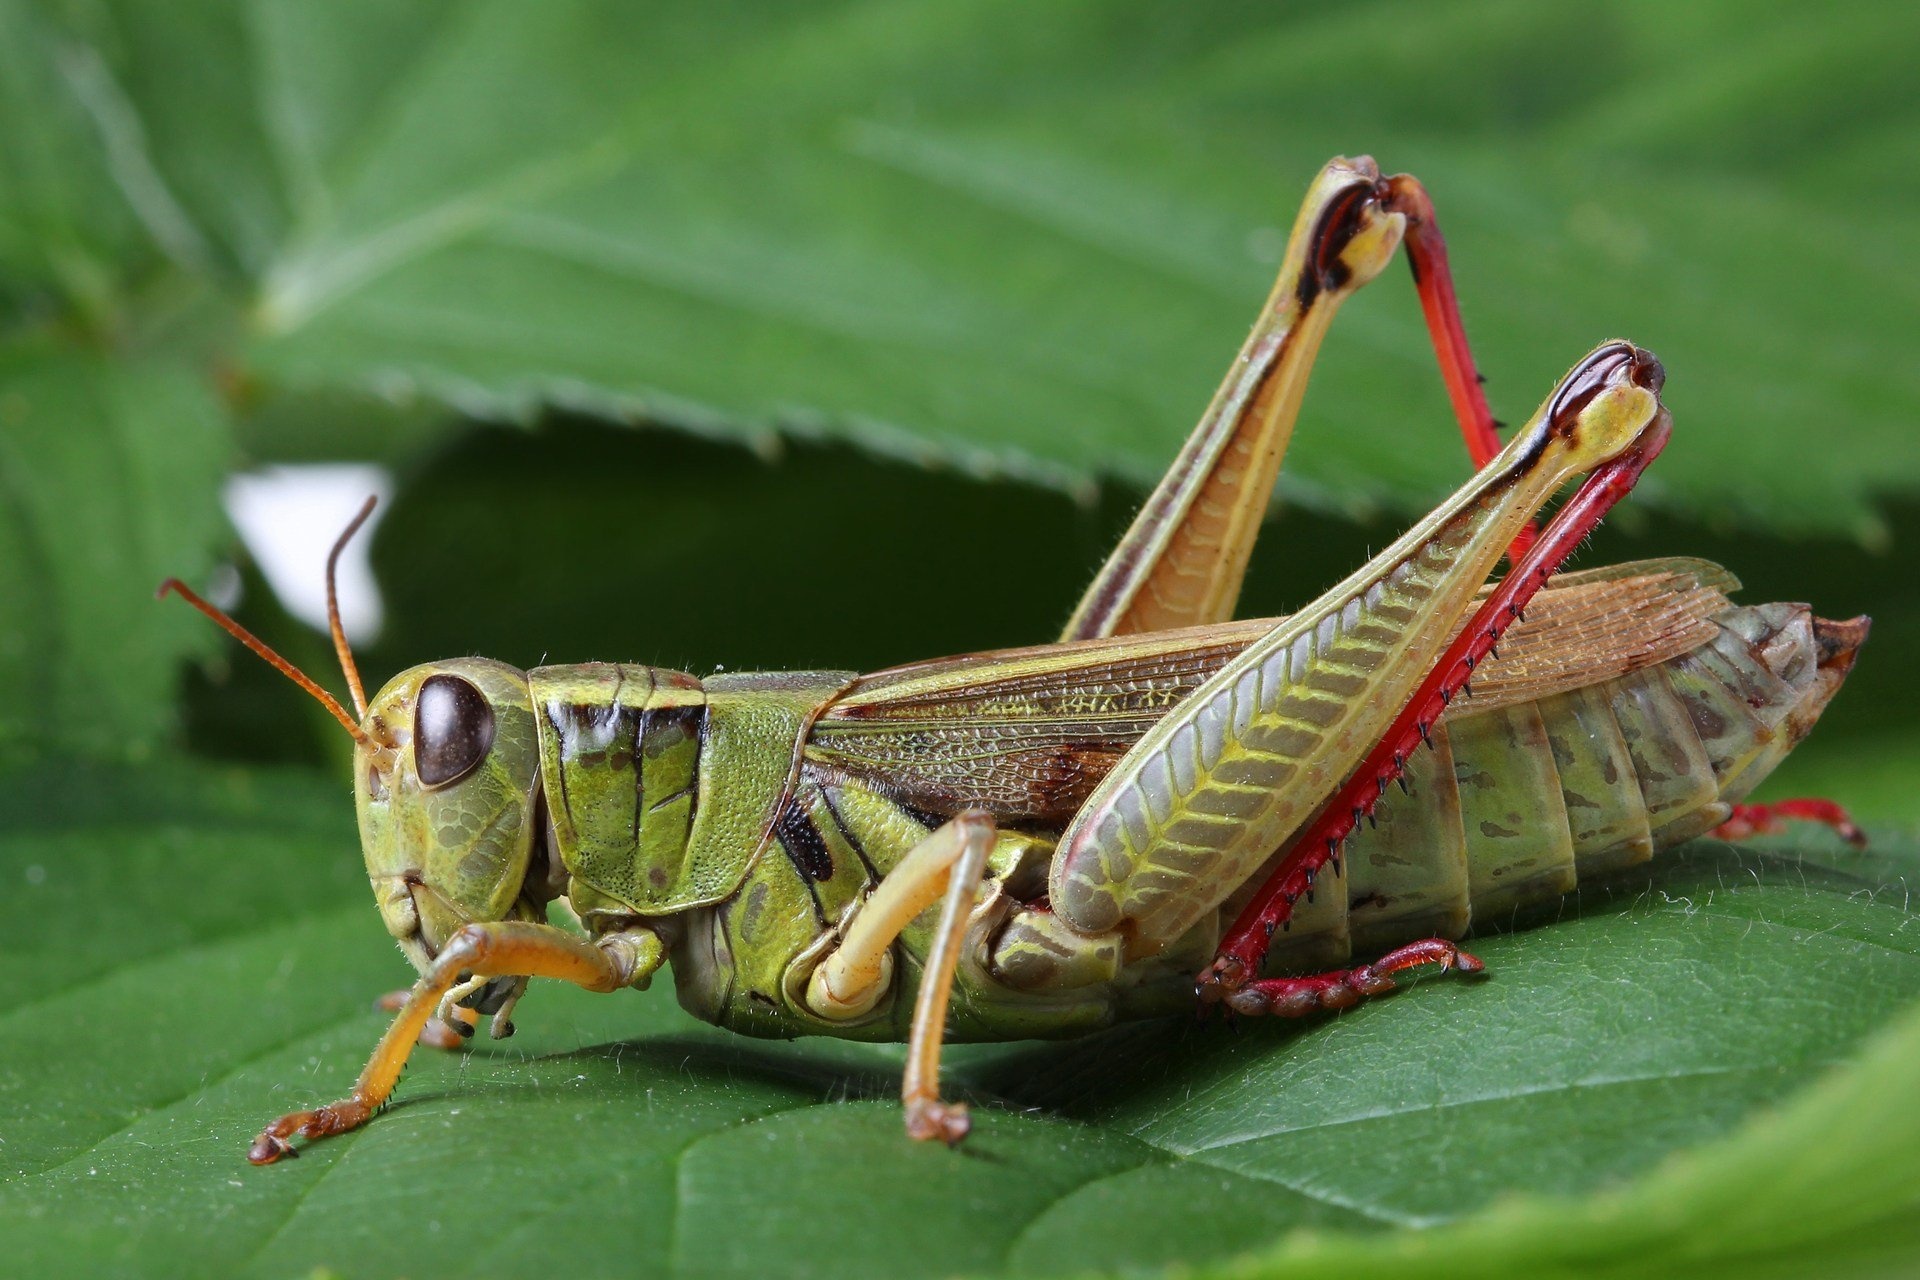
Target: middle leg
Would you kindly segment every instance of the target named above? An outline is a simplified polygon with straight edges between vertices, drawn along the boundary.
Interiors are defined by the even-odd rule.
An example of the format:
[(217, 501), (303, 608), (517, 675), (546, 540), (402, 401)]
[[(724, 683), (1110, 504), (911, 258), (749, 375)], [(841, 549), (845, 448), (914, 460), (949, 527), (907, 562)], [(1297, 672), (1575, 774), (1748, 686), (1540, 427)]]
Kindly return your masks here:
[(952, 986), (970, 910), (976, 898), (995, 839), (994, 818), (983, 809), (964, 810), (916, 846), (884, 879), (860, 908), (839, 945), (816, 968), (808, 983), (807, 1004), (819, 1016), (838, 1020), (859, 1017), (873, 1009), (893, 979), (893, 945), (905, 927), (944, 894), (944, 905), (924, 964), (914, 1008), (902, 1094), (908, 1136), (920, 1140), (939, 1139), (951, 1145), (963, 1140), (970, 1126), (964, 1104), (943, 1102), (939, 1095), (939, 1062)]

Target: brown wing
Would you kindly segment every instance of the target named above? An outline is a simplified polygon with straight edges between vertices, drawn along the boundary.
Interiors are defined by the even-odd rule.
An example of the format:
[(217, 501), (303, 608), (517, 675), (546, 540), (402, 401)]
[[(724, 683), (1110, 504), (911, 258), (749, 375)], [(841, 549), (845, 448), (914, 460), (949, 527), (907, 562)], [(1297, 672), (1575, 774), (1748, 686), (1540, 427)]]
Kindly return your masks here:
[[(982, 803), (1008, 822), (1062, 823), (1141, 734), (1220, 666), (1280, 621), (1270, 618), (1072, 643), (1021, 648), (921, 662), (868, 675), (853, 684), (815, 723), (806, 753), (814, 766), (857, 779), (904, 803), (939, 814)], [(1610, 679), (1685, 654), (1718, 633), (1713, 620), (1738, 584), (1724, 569), (1702, 560), (1664, 559), (1557, 576), (1501, 641), (1498, 658), (1482, 664), (1474, 676), (1472, 700), (1456, 704), (1452, 715), (1470, 715)]]

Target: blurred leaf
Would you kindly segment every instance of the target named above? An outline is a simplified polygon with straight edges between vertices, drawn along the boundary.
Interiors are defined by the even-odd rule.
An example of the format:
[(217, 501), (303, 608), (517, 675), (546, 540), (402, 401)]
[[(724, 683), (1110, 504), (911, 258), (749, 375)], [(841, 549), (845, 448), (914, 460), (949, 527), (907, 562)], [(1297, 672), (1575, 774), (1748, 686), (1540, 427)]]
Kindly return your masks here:
[[(300, 1162), (254, 1171), (241, 1158), (248, 1137), (271, 1115), (342, 1091), (380, 1029), (369, 998), (409, 976), (379, 927), (354, 857), (350, 807), (337, 784), (297, 775), (159, 765), (137, 773), (52, 767), (0, 777), (0, 921), (16, 981), (1, 996), (0, 1240), (21, 1273), (152, 1275), (548, 1275), (561, 1248), (595, 1274), (907, 1277), (965, 1273), (1039, 1275), (1218, 1261), (1306, 1225), (1321, 1231), (1236, 1274), (1403, 1274), (1411, 1258), (1435, 1274), (1530, 1275), (1582, 1267), (1657, 1272), (1734, 1261), (1804, 1275), (1864, 1258), (1913, 1264), (1919, 1070), (1911, 1025), (1855, 1069), (1827, 1073), (1920, 988), (1920, 938), (1903, 889), (1874, 890), (1914, 872), (1920, 846), (1888, 834), (1868, 864), (1813, 837), (1771, 852), (1698, 844), (1583, 900), (1561, 924), (1482, 940), (1489, 981), (1433, 980), (1333, 1020), (1224, 1029), (1181, 1020), (1136, 1024), (1063, 1045), (984, 1046), (960, 1054), (957, 1075), (980, 1104), (977, 1134), (959, 1153), (908, 1144), (898, 1131), (896, 1050), (823, 1041), (753, 1043), (692, 1022), (665, 989), (608, 999), (542, 983), (524, 1007), (519, 1038), (456, 1057), (421, 1053), (392, 1108), (361, 1133), (315, 1145)], [(1568, 1201), (1482, 1209), (1514, 1192), (1574, 1196)], [(1661, 1162), (1737, 1130), (1733, 1145)]]
[(184, 654), (212, 652), (217, 631), (178, 603), (159, 606), (152, 596), (163, 576), (201, 579), (224, 532), (217, 494), (231, 451), (225, 415), (196, 379), (170, 364), (79, 353), (39, 334), (0, 346), (0, 631), (0, 758), (64, 751), (119, 758), (146, 753), (170, 727), (178, 666)]
[(1912, 812), (1916, 777), (1920, 777), (1920, 743), (1910, 731), (1821, 735), (1797, 750), (1767, 787), (1769, 796), (1806, 795), (1840, 798), (1852, 814), (1863, 820), (1897, 821)]
[[(1516, 419), (1597, 339), (1626, 332), (1665, 356), (1681, 430), (1648, 493), (1669, 505), (1792, 527), (1871, 533), (1870, 494), (1920, 482), (1911, 426), (1920, 394), (1906, 346), (1920, 264), (1901, 214), (1920, 168), (1909, 59), (1920, 11), (1898, 5), (1776, 11), (1761, 22), (1734, 0), (1687, 7), (1636, 0), (1597, 12), (1490, 0), (1468, 7), (1382, 1), (1277, 14), (1270, 5), (1012, 4), (1005, 0), (627, 7), (579, 2), (181, 6), (122, 0), (72, 18), (70, 39), (95, 52), (138, 129), (128, 146), (208, 246), (206, 257), (258, 294), (244, 365), (276, 395), (364, 393), (516, 419), (551, 404), (751, 439), (777, 429), (1082, 488), (1096, 476), (1149, 482), (1166, 463), (1253, 316), (1306, 180), (1330, 154), (1366, 150), (1428, 179), (1439, 200), (1497, 410)], [(1324, 504), (1422, 506), (1450, 485), (1460, 465), (1408, 285), (1397, 276), (1356, 303), (1330, 343), (1287, 486)], [(403, 418), (390, 444), (402, 451), (419, 422)]]
[[(503, 429), (476, 430), (408, 476), (375, 538), (374, 563), (387, 600), (389, 624), (366, 663), (381, 673), (458, 652), (479, 652), (521, 665), (596, 660), (645, 661), (703, 673), (715, 669), (871, 669), (946, 653), (1032, 642), (1054, 636), (1129, 513), (1121, 501), (1083, 508), (1054, 492), (877, 462), (845, 447), (796, 446), (771, 462), (734, 447), (576, 420), (550, 423), (534, 435)], [(1342, 552), (1298, 545), (1295, 565), (1337, 580)], [(1335, 524), (1325, 537), (1358, 548), (1360, 531)]]
[(152, 248), (138, 226), (134, 208), (115, 182), (114, 163), (130, 159), (124, 148), (116, 155), (102, 137), (106, 128), (138, 126), (96, 50), (66, 35), (28, 0), (0, 0), (0, 147), (0, 316), (9, 322), (55, 310), (62, 301), (95, 320), (112, 307), (129, 274), (151, 256)]

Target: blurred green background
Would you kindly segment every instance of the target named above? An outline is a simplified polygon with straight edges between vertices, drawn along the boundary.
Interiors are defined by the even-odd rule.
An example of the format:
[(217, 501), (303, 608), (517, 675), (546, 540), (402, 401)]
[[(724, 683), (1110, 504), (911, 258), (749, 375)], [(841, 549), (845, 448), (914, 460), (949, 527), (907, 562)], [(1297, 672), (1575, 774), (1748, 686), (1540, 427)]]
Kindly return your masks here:
[[(1670, 1156), (1738, 1131), (1767, 1150), (1812, 1160), (1791, 1126), (1738, 1129), (1790, 1097), (1883, 1120), (1834, 1141), (1832, 1191), (1917, 1118), (1859, 1063), (1826, 1101), (1798, 1095), (1920, 991), (1903, 888), (1920, 809), (1920, 16), (1911, 6), (1016, 3), (704, 4), (0, 0), (0, 951), (17, 977), (0, 1003), (0, 1241), (53, 1267), (518, 1274), (534, 1243), (627, 1223), (592, 1265), (948, 1272), (1210, 1262), (1304, 1226), (1364, 1231), (1435, 1224), (1525, 1189), (1674, 1208), (1673, 1233), (1628, 1248), (1536, 1205), (1518, 1227), (1469, 1218), (1457, 1243), (1271, 1254), (1255, 1270), (1385, 1266), (1389, 1248), (1432, 1247), (1434, 1265), (1657, 1267), (1676, 1250), (1745, 1259), (1761, 1236), (1695, 1222), (1801, 1192), (1753, 1187), (1727, 1152), (1664, 1168), (1688, 1193), (1629, 1183)], [(1772, 793), (1826, 792), (1871, 820), (1878, 860), (1848, 864), (1817, 836), (1692, 862), (1572, 909), (1575, 924), (1501, 942), (1559, 975), (1500, 1020), (1585, 1011), (1600, 1041), (1568, 1034), (1542, 1070), (1555, 1089), (1587, 1070), (1602, 1047), (1665, 1043), (1646, 1077), (1746, 1071), (1742, 1089), (1586, 1101), (1552, 1114), (1456, 1114), (1442, 1130), (1373, 1135), (1364, 1150), (1456, 1151), (1391, 1163), (1376, 1193), (1339, 1184), (1355, 1155), (1331, 1141), (1264, 1166), (1257, 1185), (1201, 1183), (1217, 1108), (1161, 1131), (1081, 1092), (1009, 1081), (1070, 1076), (1090, 1062), (1141, 1067), (1145, 1115), (1247, 1071), (1241, 1089), (1323, 1069), (1368, 1105), (1341, 1036), (1439, 1072), (1418, 1039), (1448, 996), (1426, 988), (1331, 1029), (1261, 1031), (1226, 1046), (1161, 1027), (1074, 1058), (980, 1057), (971, 1086), (1006, 1104), (1009, 1150), (990, 1184), (1011, 1206), (1078, 1205), (1088, 1226), (967, 1253), (967, 1214), (1013, 1213), (971, 1183), (920, 1212), (953, 1255), (916, 1249), (912, 1233), (771, 1212), (721, 1259), (658, 1225), (690, 1210), (689, 1113), (710, 1107), (726, 1125), (788, 1104), (891, 1088), (891, 1058), (816, 1044), (767, 1058), (755, 1047), (699, 1036), (667, 996), (636, 1013), (552, 997), (557, 1012), (530, 1049), (425, 1066), (442, 1093), (385, 1121), (397, 1135), (384, 1165), (375, 1128), (290, 1170), (239, 1167), (235, 1143), (272, 1112), (344, 1086), (377, 1025), (365, 997), (405, 978), (357, 882), (337, 726), (269, 671), (153, 588), (163, 575), (207, 583), (237, 565), (241, 618), (337, 688), (325, 640), (276, 604), (222, 515), (221, 485), (234, 472), (278, 462), (378, 461), (399, 480), (372, 555), (388, 623), (360, 658), (372, 684), (421, 659), (477, 653), (530, 664), (617, 658), (675, 665), (871, 667), (1051, 636), (1147, 486), (1170, 459), (1244, 334), (1308, 180), (1329, 155), (1366, 153), (1421, 176), (1437, 201), (1495, 411), (1517, 421), (1598, 340), (1623, 335), (1657, 350), (1676, 439), (1581, 564), (1674, 551), (1731, 565), (1756, 599), (1809, 599), (1831, 616), (1872, 613), (1872, 643), (1814, 741), (1782, 769)], [(1328, 340), (1244, 607), (1281, 612), (1342, 576), (1466, 471), (1405, 272), (1351, 302)], [(938, 1184), (948, 1166), (892, 1146), (889, 1112), (800, 1107), (820, 1132), (740, 1174), (818, 1186), (864, 1163), (874, 1196)], [(1636, 1029), (1584, 984), (1582, 929), (1659, 972), (1663, 921), (1677, 923), (1669, 971), (1729, 1020), (1689, 1032), (1683, 1001)], [(524, 1193), (490, 1152), (549, 1186), (594, 1178), (612, 1204), (548, 1192), (468, 1227), (514, 1244), (475, 1260), (406, 1252), (463, 1195)], [(1904, 1239), (1871, 1226), (1912, 1206), (1913, 1150), (1877, 1192), (1779, 1242), (1780, 1265)], [(647, 1163), (573, 1162), (552, 1129), (631, 1124), (637, 1088), (682, 1094)], [(1784, 1008), (1766, 1003), (1807, 968), (1806, 936), (1745, 977), (1753, 1003), (1715, 991), (1757, 930), (1848, 940), (1810, 980), (1828, 996)], [(1695, 916), (1751, 879), (1756, 914), (1724, 940)], [(1152, 1160), (1109, 1185), (1108, 1155), (1046, 1153), (1113, 1139), (1152, 1148)], [(1450, 1203), (1406, 1208), (1402, 1189), (1491, 1170)], [(1146, 1204), (1189, 1205), (1190, 1216), (1095, 1246)], [(181, 1242), (189, 1205), (222, 1245), (201, 1256)], [(1281, 1196), (1282, 1208), (1236, 1217), (1190, 1207)], [(447, 1138), (463, 1095), (492, 1129)], [(1378, 1087), (1399, 1097), (1446, 1091), (1431, 1073)]]

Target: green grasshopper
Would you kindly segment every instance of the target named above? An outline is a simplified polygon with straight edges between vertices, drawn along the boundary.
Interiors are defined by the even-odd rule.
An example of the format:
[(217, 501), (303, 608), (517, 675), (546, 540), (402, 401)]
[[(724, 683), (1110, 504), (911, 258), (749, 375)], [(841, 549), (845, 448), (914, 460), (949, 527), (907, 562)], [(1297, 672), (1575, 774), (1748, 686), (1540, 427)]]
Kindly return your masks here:
[[(364, 856), (383, 922), (421, 974), (347, 1100), (279, 1117), (250, 1148), (255, 1164), (296, 1153), (290, 1140), (354, 1130), (385, 1104), (417, 1040), (489, 1013), (499, 1037), (531, 976), (562, 979), (599, 993), (644, 986), (669, 963), (684, 1007), (747, 1035), (908, 1040), (902, 1092), (909, 1135), (959, 1142), (969, 1118), (937, 1089), (942, 1041), (1076, 1035), (1123, 1019), (1216, 1004), (1241, 1014), (1303, 1015), (1380, 994), (1413, 965), (1482, 968), (1452, 941), (1714, 828), (1737, 834), (1796, 816), (1854, 829), (1825, 801), (1739, 805), (1815, 722), (1848, 673), (1869, 621), (1827, 622), (1797, 603), (1734, 607), (1729, 573), (1683, 558), (1549, 577), (1658, 453), (1671, 429), (1657, 360), (1623, 341), (1585, 356), (1502, 448), (1467, 347), (1432, 206), (1419, 183), (1361, 159), (1330, 162), (1304, 201), (1272, 296), (1199, 425), (1052, 645), (929, 661), (866, 676), (840, 671), (695, 676), (625, 663), (518, 668), (470, 657), (404, 670), (368, 701), (335, 612), (332, 628), (355, 714), (185, 587), (168, 583), (328, 706), (355, 739), (354, 784)], [(1340, 302), (1379, 274), (1404, 242), (1451, 400), (1479, 471), (1458, 492), (1347, 579), (1289, 618), (1232, 621), (1241, 582), (1320, 342)], [(1542, 530), (1531, 521), (1570, 479), (1587, 479)], [(547, 923), (555, 899), (576, 913), (584, 933)]]

